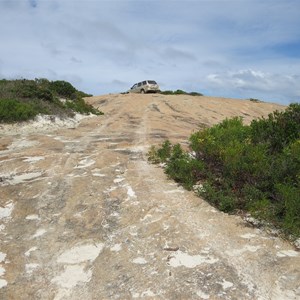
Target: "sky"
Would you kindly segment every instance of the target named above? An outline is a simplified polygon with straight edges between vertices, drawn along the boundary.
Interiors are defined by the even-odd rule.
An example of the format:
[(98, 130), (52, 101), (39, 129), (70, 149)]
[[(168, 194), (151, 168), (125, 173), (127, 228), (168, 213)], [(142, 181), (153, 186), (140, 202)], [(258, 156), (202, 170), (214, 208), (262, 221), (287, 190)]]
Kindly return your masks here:
[(293, 102), (300, 102), (300, 0), (138, 0), (0, 0), (0, 78), (11, 79), (24, 78), (28, 79), (41, 78), (70, 81), (77, 89), (96, 95), (124, 92), (128, 90), (134, 83), (148, 79), (157, 81), (162, 90), (182, 90), (199, 92), (209, 96), (217, 96), (247, 99), (252, 98), (288, 105)]

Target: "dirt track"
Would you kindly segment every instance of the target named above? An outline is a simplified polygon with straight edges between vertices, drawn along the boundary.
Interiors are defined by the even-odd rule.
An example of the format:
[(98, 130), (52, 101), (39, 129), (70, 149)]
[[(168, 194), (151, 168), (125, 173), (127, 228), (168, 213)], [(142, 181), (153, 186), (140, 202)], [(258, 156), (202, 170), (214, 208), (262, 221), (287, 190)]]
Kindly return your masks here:
[(166, 138), (186, 145), (191, 131), (217, 123), (226, 117), (242, 116), (245, 122), (283, 107), (271, 104), (203, 97), (148, 95), (108, 95), (90, 98), (88, 101), (103, 111), (106, 115), (82, 120), (76, 129), (49, 130), (42, 127), (32, 130), (25, 126), (9, 131), (7, 125), (0, 128), (1, 139), (0, 148), (0, 240), (0, 299), (130, 299), (134, 298), (165, 299), (300, 299), (300, 255), (286, 242), (259, 229), (252, 228), (238, 216), (230, 216), (219, 212), (191, 192), (186, 191), (167, 179), (161, 168), (147, 163), (146, 153), (150, 145), (160, 143)]

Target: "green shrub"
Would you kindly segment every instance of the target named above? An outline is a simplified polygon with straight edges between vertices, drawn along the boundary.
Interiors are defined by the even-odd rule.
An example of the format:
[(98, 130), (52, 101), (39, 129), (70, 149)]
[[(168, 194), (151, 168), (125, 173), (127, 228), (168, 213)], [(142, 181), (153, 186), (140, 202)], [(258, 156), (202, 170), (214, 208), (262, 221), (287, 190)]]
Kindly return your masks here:
[(37, 98), (42, 100), (51, 102), (54, 101), (54, 97), (52, 93), (49, 89), (44, 88), (44, 89), (42, 88), (38, 90), (37, 90), (36, 94)]
[(164, 163), (168, 161), (171, 155), (172, 146), (169, 140), (166, 140), (162, 145), (162, 146), (157, 149), (156, 148), (155, 146), (151, 146), (150, 150), (148, 152), (148, 160), (155, 164), (160, 163)]
[(190, 140), (190, 146), (192, 150), (196, 152), (196, 156), (198, 159), (205, 158), (206, 162), (211, 165), (218, 169), (223, 165), (224, 155), (226, 155), (224, 151), (229, 145), (232, 148), (240, 143), (247, 140), (249, 133), (249, 127), (242, 125), (242, 119), (237, 117), (232, 119), (226, 119), (221, 123), (205, 130), (197, 132), (191, 135)]
[(219, 200), (220, 196), (219, 198), (220, 193), (219, 191), (211, 181), (208, 180), (204, 182), (203, 181), (202, 188), (197, 190), (198, 195), (204, 198), (210, 203), (216, 206), (218, 204)]
[(248, 210), (251, 214), (254, 217), (260, 220), (264, 220), (274, 222), (274, 216), (276, 213), (276, 209), (274, 205), (266, 198), (261, 197), (263, 198), (258, 199), (247, 204)]
[(37, 85), (41, 88), (47, 88), (45, 89), (49, 88), (50, 82), (48, 79), (44, 78), (35, 78), (35, 81)]
[[(300, 139), (297, 140), (291, 143), (286, 147), (283, 149), (283, 153), (280, 157), (281, 167), (276, 166), (278, 170), (279, 168), (284, 175), (285, 181), (287, 183), (300, 183)], [(281, 179), (282, 181), (282, 176)]]
[(24, 103), (14, 99), (1, 99), (0, 102), (0, 121), (1, 123), (6, 122), (27, 121), (25, 120), (33, 119), (38, 113), (33, 106), (33, 105), (26, 103)]
[(76, 91), (76, 98), (78, 99), (79, 98), (90, 97), (93, 95), (85, 93), (81, 91)]
[(164, 95), (173, 95), (174, 93), (174, 92), (170, 90), (165, 90), (167, 91), (161, 91), (160, 93)]
[(230, 188), (225, 188), (225, 187), (221, 190), (217, 187), (214, 180), (208, 180), (203, 184), (202, 188), (197, 191), (198, 195), (204, 198), (210, 203), (219, 208), (221, 211), (228, 212), (228, 213), (233, 211), (237, 208), (236, 205), (235, 201), (236, 199)]
[(15, 93), (18, 97), (23, 98), (35, 98), (37, 94), (38, 87), (34, 80), (27, 80), (23, 79), (23, 80), (16, 81), (16, 84), (14, 88)]
[(249, 100), (252, 102), (253, 102), (259, 103), (264, 102), (260, 100), (255, 98), (250, 98)]
[(214, 126), (192, 134), (190, 138), (190, 147), (195, 153), (195, 158), (191, 156), (178, 145), (171, 145), (169, 141), (160, 149), (155, 152), (155, 157), (160, 162), (160, 155), (166, 163), (165, 170), (169, 177), (182, 184), (185, 188), (190, 189), (201, 180), (203, 187), (197, 191), (203, 197), (223, 211), (230, 212), (237, 210), (249, 211), (254, 216), (268, 221), (284, 229), (287, 234), (300, 236), (300, 104), (292, 104), (283, 112), (275, 112), (269, 115), (268, 119), (261, 118), (252, 122), (250, 126), (243, 125), (241, 118), (227, 119)]
[(295, 186), (280, 184), (276, 186), (281, 202), (281, 206), (283, 206), (283, 224), (284, 228), (288, 233), (292, 233), (296, 236), (300, 236), (300, 186)]
[(247, 183), (241, 188), (240, 193), (240, 194), (244, 196), (243, 201), (244, 199), (244, 205), (245, 209), (251, 211), (252, 209), (255, 205), (255, 203), (261, 201), (262, 199), (266, 199), (267, 195), (267, 193), (262, 191), (260, 188), (252, 184), (248, 183)]
[(168, 161), (167, 166), (165, 170), (166, 174), (168, 174), (170, 178), (172, 178), (177, 182), (181, 183), (186, 189), (190, 190), (197, 181), (199, 177), (199, 175), (203, 170), (203, 166), (202, 162), (193, 158), (183, 151), (180, 145), (176, 143), (172, 148), (170, 157)]
[(292, 142), (300, 138), (300, 104), (292, 104), (283, 112), (276, 111), (268, 116), (268, 118), (261, 118), (261, 119), (252, 121), (251, 126), (251, 136), (252, 142), (256, 144), (260, 143), (267, 144), (271, 153), (282, 151), (282, 149)]
[(182, 95), (199, 96), (203, 96), (203, 94), (196, 92), (186, 92), (182, 90), (179, 89), (175, 91), (169, 90), (159, 92), (164, 95)]
[(149, 150), (147, 154), (148, 158), (148, 161), (154, 164), (156, 164), (160, 163), (160, 160), (157, 154), (157, 150), (155, 146), (153, 145), (152, 145)]
[(82, 98), (77, 99), (72, 101), (66, 101), (65, 105), (69, 108), (76, 112), (83, 114), (89, 114), (91, 113), (97, 115), (102, 115), (103, 113), (98, 110), (91, 105), (87, 104)]
[(157, 154), (160, 160), (160, 162), (165, 162), (169, 159), (171, 155), (171, 151), (172, 149), (171, 144), (169, 140), (167, 140), (163, 143), (162, 147), (157, 150)]
[(174, 90), (174, 95), (179, 95), (188, 94), (184, 91), (179, 89), (175, 91)]
[(203, 94), (201, 93), (195, 92), (192, 92), (188, 93), (189, 95), (194, 96), (203, 96)]
[(231, 143), (224, 151), (222, 157), (222, 176), (228, 181), (233, 182), (235, 189), (242, 189), (246, 183), (247, 184), (259, 187), (263, 190), (269, 188), (266, 182), (268, 182), (270, 178), (270, 166), (271, 162), (269, 157), (266, 152), (264, 145), (253, 145), (245, 143)]
[(50, 83), (50, 89), (59, 96), (62, 97), (74, 99), (76, 97), (75, 92), (76, 94), (76, 90), (69, 82), (58, 80), (59, 81), (54, 81)]
[[(13, 99), (19, 103), (17, 104), (18, 111), (8, 113), (7, 117), (2, 116), (1, 122), (10, 122), (32, 118), (33, 115), (39, 114), (49, 114), (58, 115), (62, 117), (67, 116), (73, 116), (75, 112), (86, 114), (92, 113), (98, 115), (102, 114), (101, 112), (92, 106), (84, 102), (83, 97), (89, 96), (89, 95), (75, 89), (70, 83), (63, 81), (56, 81), (52, 82), (43, 78), (40, 79), (30, 80), (25, 79), (13, 80), (0, 80), (0, 101), (5, 101), (2, 103), (6, 103), (7, 99)], [(66, 105), (58, 99), (61, 97), (65, 98), (69, 101)], [(8, 109), (3, 107), (3, 111)]]
[(179, 144), (173, 145), (167, 139), (160, 148), (151, 147), (148, 153), (148, 160), (154, 163), (167, 163), (165, 170), (165, 172), (168, 176), (184, 186), (186, 188), (190, 190), (197, 181), (199, 176), (203, 170), (203, 165), (201, 161), (195, 159), (183, 151)]

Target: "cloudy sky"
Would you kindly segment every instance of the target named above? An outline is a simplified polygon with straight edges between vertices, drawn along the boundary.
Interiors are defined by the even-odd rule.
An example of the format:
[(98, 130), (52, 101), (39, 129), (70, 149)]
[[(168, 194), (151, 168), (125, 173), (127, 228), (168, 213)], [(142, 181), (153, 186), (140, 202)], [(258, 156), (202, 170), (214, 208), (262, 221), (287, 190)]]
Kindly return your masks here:
[(207, 95), (242, 98), (253, 98), (285, 104), (300, 101), (300, 0), (119, 0), (0, 0), (0, 34), (1, 38), (0, 51), (0, 78), (47, 78), (51, 80), (65, 80), (71, 82), (76, 88), (95, 95), (125, 91), (136, 82), (148, 79), (155, 79), (160, 85), (162, 90), (177, 89), (200, 92)]

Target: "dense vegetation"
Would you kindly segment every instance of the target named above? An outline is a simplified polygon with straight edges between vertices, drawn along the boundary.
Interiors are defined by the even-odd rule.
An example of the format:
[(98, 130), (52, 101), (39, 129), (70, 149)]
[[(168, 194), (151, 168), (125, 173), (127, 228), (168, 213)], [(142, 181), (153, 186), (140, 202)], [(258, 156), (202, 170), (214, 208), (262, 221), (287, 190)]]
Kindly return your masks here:
[(173, 91), (170, 90), (164, 91), (159, 92), (164, 95), (182, 95), (199, 96), (203, 96), (203, 94), (196, 92), (186, 92), (182, 90), (178, 89), (179, 90)]
[(84, 102), (83, 97), (91, 96), (89, 95), (77, 90), (69, 83), (65, 81), (50, 81), (46, 79), (42, 79), (28, 80), (24, 79), (18, 80), (0, 80), (0, 122), (14, 122), (32, 119), (39, 114), (69, 116), (73, 116), (76, 111), (83, 114), (94, 114), (99, 115), (103, 113)]
[(173, 145), (168, 141), (164, 142), (162, 146), (158, 148), (152, 147), (148, 154), (149, 160), (155, 163), (166, 163), (165, 171), (169, 176), (188, 189), (194, 188), (198, 194), (224, 212), (249, 212), (255, 217), (281, 228), (284, 233), (296, 237), (300, 237), (300, 104), (292, 104), (283, 112), (276, 111), (265, 118), (255, 120), (249, 125), (243, 125), (241, 118), (226, 119), (222, 123), (192, 134), (190, 138), (190, 152), (184, 152), (179, 144)]

